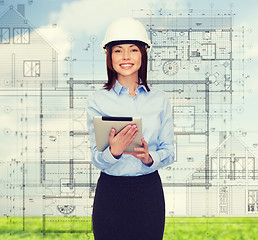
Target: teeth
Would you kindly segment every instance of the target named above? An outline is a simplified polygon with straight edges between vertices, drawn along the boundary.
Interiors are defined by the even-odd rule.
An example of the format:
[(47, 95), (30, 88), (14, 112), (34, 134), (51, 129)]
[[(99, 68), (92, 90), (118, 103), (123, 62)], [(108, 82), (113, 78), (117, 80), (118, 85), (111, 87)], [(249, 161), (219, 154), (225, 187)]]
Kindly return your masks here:
[(121, 64), (121, 66), (123, 66), (128, 67), (133, 65), (131, 64)]

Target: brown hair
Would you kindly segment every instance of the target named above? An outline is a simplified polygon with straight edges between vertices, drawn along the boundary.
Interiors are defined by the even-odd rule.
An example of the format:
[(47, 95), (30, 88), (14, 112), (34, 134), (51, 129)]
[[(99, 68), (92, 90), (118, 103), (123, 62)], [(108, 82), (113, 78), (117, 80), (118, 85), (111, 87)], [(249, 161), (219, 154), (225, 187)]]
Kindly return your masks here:
[[(104, 89), (109, 90), (107, 91), (111, 90), (115, 83), (117, 79), (117, 73), (114, 69), (112, 65), (112, 47), (118, 44), (114, 43), (106, 47), (106, 58), (107, 72), (108, 80), (104, 85)], [(134, 42), (134, 43), (139, 49), (141, 53), (142, 57), (141, 62), (141, 66), (139, 70), (138, 71), (138, 75), (140, 80), (139, 84), (141, 84), (145, 86), (148, 92), (150, 90), (147, 84), (147, 68), (148, 58), (146, 49), (145, 45), (142, 44), (137, 42)]]

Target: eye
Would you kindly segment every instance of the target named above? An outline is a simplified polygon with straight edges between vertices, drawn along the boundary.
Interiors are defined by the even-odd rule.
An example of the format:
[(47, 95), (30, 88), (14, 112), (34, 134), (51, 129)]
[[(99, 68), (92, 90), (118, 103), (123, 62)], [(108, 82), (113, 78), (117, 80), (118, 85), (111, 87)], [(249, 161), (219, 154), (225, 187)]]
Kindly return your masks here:
[(134, 52), (138, 52), (138, 49), (136, 48), (134, 48), (130, 51)]

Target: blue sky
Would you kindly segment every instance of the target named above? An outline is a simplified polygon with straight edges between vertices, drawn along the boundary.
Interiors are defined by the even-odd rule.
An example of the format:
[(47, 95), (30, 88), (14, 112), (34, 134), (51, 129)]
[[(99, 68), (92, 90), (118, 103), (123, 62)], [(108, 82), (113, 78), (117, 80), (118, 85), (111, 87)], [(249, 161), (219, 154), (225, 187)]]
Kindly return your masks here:
[[(247, 133), (247, 137), (242, 140), (258, 155), (258, 148), (251, 147), (255, 144), (258, 144), (258, 128), (257, 124), (258, 116), (258, 111), (256, 107), (258, 100), (258, 69), (257, 65), (258, 61), (258, 33), (257, 29), (258, 23), (257, 15), (258, 11), (258, 4), (257, 0), (251, 0), (247, 1), (241, 0), (218, 0), (214, 1), (200, 0), (146, 0), (142, 1), (136, 0), (49, 0), (33, 0), (31, 5), (29, 0), (0, 0), (0, 12), (5, 11), (10, 5), (25, 4), (26, 8), (26, 17), (31, 24), (44, 36), (59, 53), (59, 61), (62, 62), (64, 58), (71, 55), (75, 58), (82, 61), (86, 66), (79, 65), (75, 65), (74, 71), (77, 79), (82, 79), (88, 76), (91, 77), (91, 73), (87, 72), (87, 68), (91, 69), (94, 48), (95, 66), (95, 77), (102, 76), (102, 80), (105, 76), (105, 56), (101, 50), (100, 45), (103, 38), (106, 27), (114, 20), (123, 16), (131, 16), (141, 9), (152, 10), (172, 10), (183, 11), (191, 9), (198, 12), (228, 12), (231, 10), (235, 15), (233, 24), (234, 34), (239, 34), (243, 25), (245, 30), (245, 39), (244, 43), (245, 47), (244, 55), (245, 59), (244, 72), (245, 83), (244, 90), (244, 94), (235, 95), (233, 111), (232, 127), (234, 131), (240, 130)], [(66, 66), (59, 67), (59, 74), (61, 78), (66, 70)], [(90, 43), (91, 46), (88, 51), (85, 50)], [(92, 41), (92, 36), (96, 37), (96, 41)], [(243, 110), (238, 112), (238, 108)], [(233, 55), (237, 58), (237, 54)]]
[[(71, 45), (74, 58), (88, 60), (89, 65), (92, 58), (92, 51), (83, 51), (89, 44), (93, 45), (91, 37), (96, 35), (96, 41), (94, 42), (94, 53), (96, 61), (96, 76), (105, 74), (105, 68), (103, 64), (104, 55), (99, 47), (103, 38), (104, 32), (106, 28), (113, 20), (123, 16), (131, 16), (134, 11), (139, 9), (168, 10), (183, 10), (192, 9), (197, 12), (206, 11), (224, 12), (232, 10), (235, 15), (233, 25), (236, 34), (243, 25), (245, 29), (245, 50), (244, 54), (245, 58), (245, 75), (250, 77), (246, 77), (244, 100), (240, 99), (235, 99), (243, 104), (243, 114), (236, 114), (236, 118), (233, 123), (237, 125), (236, 129), (241, 127), (245, 131), (250, 132), (253, 137), (249, 138), (255, 139), (258, 132), (257, 122), (258, 114), (256, 107), (258, 100), (258, 82), (256, 78), (258, 74), (257, 66), (258, 52), (258, 34), (257, 30), (258, 22), (257, 18), (258, 6), (258, 2), (254, 0), (245, 1), (241, 0), (228, 1), (224, 0), (209, 1), (205, 0), (194, 0), (190, 1), (180, 0), (147, 0), (143, 1), (133, 0), (113, 0), (109, 1), (103, 0), (33, 0), (31, 5), (29, 0), (2, 0), (0, 6), (1, 12), (8, 8), (9, 5), (26, 4), (26, 17), (33, 26), (38, 29), (59, 52), (59, 59), (64, 58), (71, 54)], [(82, 70), (82, 74), (77, 76), (79, 78), (87, 73)], [(242, 122), (249, 122), (243, 126)], [(61, 72), (66, 69), (59, 68)], [(57, 27), (53, 27), (56, 23)], [(253, 139), (250, 144), (254, 141)]]

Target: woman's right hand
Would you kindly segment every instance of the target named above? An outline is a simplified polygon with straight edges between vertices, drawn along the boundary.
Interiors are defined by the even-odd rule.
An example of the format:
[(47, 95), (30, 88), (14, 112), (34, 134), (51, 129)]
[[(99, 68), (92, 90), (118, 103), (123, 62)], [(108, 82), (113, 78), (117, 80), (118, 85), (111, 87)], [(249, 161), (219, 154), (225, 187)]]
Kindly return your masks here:
[(120, 156), (124, 151), (132, 142), (137, 135), (138, 133), (137, 127), (138, 126), (129, 124), (125, 127), (117, 134), (116, 135), (115, 129), (111, 129), (109, 137), (110, 151), (113, 156), (116, 157)]

